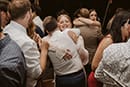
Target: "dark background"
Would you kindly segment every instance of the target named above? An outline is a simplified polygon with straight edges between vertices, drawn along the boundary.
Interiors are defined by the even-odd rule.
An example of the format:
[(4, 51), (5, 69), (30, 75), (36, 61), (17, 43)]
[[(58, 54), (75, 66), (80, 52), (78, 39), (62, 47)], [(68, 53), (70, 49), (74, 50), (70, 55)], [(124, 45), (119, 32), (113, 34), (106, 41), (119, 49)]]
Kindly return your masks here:
[[(59, 11), (63, 9), (64, 9), (68, 12), (69, 12), (72, 19), (73, 19), (73, 13), (79, 8), (85, 7), (89, 9), (93, 8), (96, 9), (96, 10), (101, 21), (102, 23), (105, 13), (108, 2), (108, 0), (40, 0), (40, 6), (42, 9), (41, 15), (40, 15), (43, 20), (45, 18), (43, 17), (50, 15), (56, 17), (56, 15), (58, 12)], [(114, 13), (117, 7), (118, 8), (130, 9), (130, 0), (114, 0), (111, 2), (113, 3), (109, 5), (109, 7), (105, 22), (104, 26), (105, 24), (106, 26), (106, 24), (110, 18), (111, 18)]]

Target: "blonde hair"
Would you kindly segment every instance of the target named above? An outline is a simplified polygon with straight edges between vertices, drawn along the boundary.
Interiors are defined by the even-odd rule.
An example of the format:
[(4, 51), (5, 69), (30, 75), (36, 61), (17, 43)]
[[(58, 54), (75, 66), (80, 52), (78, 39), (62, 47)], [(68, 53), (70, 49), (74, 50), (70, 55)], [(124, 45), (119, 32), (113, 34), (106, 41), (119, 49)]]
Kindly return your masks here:
[(57, 17), (57, 21), (59, 21), (61, 18), (63, 16), (70, 20), (71, 22), (71, 18), (66, 14), (62, 14)]

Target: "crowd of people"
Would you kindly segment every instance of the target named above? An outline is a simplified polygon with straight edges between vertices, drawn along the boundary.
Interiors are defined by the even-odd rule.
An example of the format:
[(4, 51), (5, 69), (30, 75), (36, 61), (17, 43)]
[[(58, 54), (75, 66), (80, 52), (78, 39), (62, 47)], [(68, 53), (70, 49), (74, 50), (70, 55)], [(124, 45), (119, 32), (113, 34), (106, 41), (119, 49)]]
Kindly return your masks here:
[(73, 21), (68, 12), (63, 9), (57, 13), (57, 18), (53, 17), (51, 14), (43, 19), (39, 16), (40, 8), (39, 6), (33, 3), (28, 0), (0, 0), (0, 61), (0, 83), (2, 87), (129, 87), (130, 85), (130, 52), (129, 54), (130, 48), (130, 11), (122, 8), (118, 9), (108, 23), (107, 28), (108, 32), (105, 34), (102, 33), (102, 28), (100, 20), (97, 13), (95, 9), (81, 8), (75, 11)]

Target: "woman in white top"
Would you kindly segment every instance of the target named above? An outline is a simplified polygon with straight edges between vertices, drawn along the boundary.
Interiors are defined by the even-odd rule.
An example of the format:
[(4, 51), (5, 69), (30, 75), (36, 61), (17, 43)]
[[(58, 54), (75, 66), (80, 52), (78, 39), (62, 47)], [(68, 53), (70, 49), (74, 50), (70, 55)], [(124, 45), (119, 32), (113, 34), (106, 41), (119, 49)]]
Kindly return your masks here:
[(56, 87), (85, 87), (85, 76), (83, 72), (83, 66), (81, 61), (80, 58), (79, 54), (76, 47), (77, 47), (75, 43), (74, 43), (72, 39), (68, 38), (65, 33), (61, 32), (57, 27), (57, 23), (56, 19), (50, 16), (49, 16), (44, 19), (44, 24), (43, 24), (48, 34), (44, 39), (45, 39), (49, 42), (49, 46), (50, 45), (48, 54), (53, 65), (55, 73), (56, 73)]
[(62, 10), (59, 12), (58, 18), (57, 16), (58, 27), (62, 32), (67, 34), (67, 36), (68, 36), (76, 43), (78, 51), (80, 55), (80, 57), (84, 66), (85, 65), (88, 63), (89, 59), (88, 56), (89, 58), (89, 53), (88, 52), (85, 48), (84, 45), (84, 41), (81, 35), (80, 34), (80, 30), (77, 28), (72, 28), (72, 24), (71, 19), (67, 13), (66, 11)]

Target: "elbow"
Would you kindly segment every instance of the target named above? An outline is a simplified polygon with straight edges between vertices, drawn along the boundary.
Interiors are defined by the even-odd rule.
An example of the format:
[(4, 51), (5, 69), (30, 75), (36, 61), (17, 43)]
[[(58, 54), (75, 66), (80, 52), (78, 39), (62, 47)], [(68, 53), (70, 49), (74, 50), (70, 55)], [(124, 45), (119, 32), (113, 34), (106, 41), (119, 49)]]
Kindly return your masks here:
[(46, 63), (45, 64), (41, 64), (40, 63), (41, 67), (42, 72), (45, 71), (46, 67)]
[(42, 72), (45, 70), (45, 66), (41, 66)]

